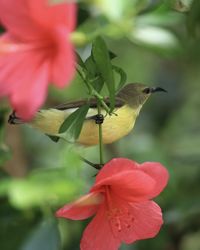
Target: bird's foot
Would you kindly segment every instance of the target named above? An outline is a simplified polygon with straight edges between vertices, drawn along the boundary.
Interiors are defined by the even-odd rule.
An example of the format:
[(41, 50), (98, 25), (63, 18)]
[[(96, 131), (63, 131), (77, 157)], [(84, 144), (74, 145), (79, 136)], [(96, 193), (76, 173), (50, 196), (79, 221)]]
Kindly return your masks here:
[(95, 123), (98, 124), (102, 124), (104, 121), (104, 116), (102, 114), (98, 114), (94, 116)]

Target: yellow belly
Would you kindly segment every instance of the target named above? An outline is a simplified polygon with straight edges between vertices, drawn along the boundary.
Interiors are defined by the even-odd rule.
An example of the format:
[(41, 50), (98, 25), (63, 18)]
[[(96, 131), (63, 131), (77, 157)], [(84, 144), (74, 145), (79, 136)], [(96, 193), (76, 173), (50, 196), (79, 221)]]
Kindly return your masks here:
[[(116, 113), (111, 116), (107, 115), (104, 120), (102, 124), (102, 128), (103, 142), (104, 144), (108, 144), (113, 142), (121, 138), (129, 133), (132, 129), (134, 125), (137, 114), (131, 109), (127, 106), (123, 106), (125, 107), (120, 108), (114, 112)], [(96, 121), (88, 120), (86, 121), (85, 121), (80, 135), (77, 141), (78, 143), (86, 145), (94, 145), (98, 144), (99, 140), (99, 130), (98, 125), (94, 122)]]
[(54, 135), (58, 134), (59, 129), (62, 124), (66, 118), (69, 114), (66, 113), (62, 111), (53, 109), (48, 109), (50, 110), (43, 110), (39, 111), (33, 121), (30, 123), (32, 127), (33, 127), (40, 130), (42, 132), (49, 135)]
[[(129, 133), (132, 129), (139, 111), (135, 111), (128, 106), (124, 106), (115, 110), (115, 114), (111, 115), (112, 116), (106, 115), (103, 124), (102, 122), (102, 127), (103, 143), (108, 144), (113, 142), (121, 138)], [(53, 135), (58, 134), (59, 129), (61, 125), (66, 118), (70, 113), (57, 110), (50, 109), (43, 111), (43, 110), (38, 113), (37, 117), (33, 121), (31, 125), (46, 134)], [(84, 123), (79, 137), (77, 142), (84, 145), (94, 145), (98, 144), (99, 140), (99, 129), (97, 125), (94, 120), (87, 119)], [(97, 110), (96, 112), (95, 109), (91, 115), (97, 114)]]

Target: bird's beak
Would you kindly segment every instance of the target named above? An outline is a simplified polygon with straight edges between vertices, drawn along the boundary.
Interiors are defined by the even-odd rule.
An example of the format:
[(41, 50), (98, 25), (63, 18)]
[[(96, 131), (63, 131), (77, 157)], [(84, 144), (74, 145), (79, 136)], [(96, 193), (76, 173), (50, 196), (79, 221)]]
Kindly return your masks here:
[(166, 90), (160, 87), (152, 87), (150, 92), (152, 93), (159, 92), (168, 92)]

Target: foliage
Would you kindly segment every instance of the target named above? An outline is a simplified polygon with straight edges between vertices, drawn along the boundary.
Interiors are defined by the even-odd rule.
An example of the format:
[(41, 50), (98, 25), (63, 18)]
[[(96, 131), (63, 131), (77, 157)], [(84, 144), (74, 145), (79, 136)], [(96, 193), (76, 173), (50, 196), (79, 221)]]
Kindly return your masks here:
[[(125, 250), (132, 249), (140, 250), (151, 249), (158, 250), (163, 249), (198, 250), (200, 226), (199, 220), (200, 208), (199, 198), (200, 154), (199, 85), (200, 48), (199, 50), (200, 5), (198, 0), (169, 0), (161, 1), (135, 0), (127, 1), (121, 0), (78, 1), (79, 9), (79, 17), (76, 31), (70, 37), (78, 49), (77, 62), (78, 73), (70, 87), (61, 91), (51, 88), (48, 102), (49, 106), (69, 99), (86, 97), (87, 98), (95, 97), (104, 105), (102, 97), (109, 95), (112, 101), (111, 106), (107, 107), (107, 112), (111, 112), (114, 104), (114, 94), (127, 82), (144, 82), (150, 85), (159, 85), (168, 90), (168, 95), (153, 96), (142, 112), (134, 130), (131, 134), (112, 145), (107, 146), (107, 161), (115, 156), (124, 156), (139, 162), (150, 161), (159, 161), (170, 169), (170, 182), (167, 189), (157, 200), (163, 209), (165, 217), (165, 224), (159, 235), (155, 239), (139, 242), (133, 245), (121, 247)], [(36, 249), (78, 249), (84, 223), (73, 223), (60, 221), (58, 226), (54, 220), (54, 213), (58, 207), (87, 191), (90, 177), (97, 174), (80, 161), (77, 152), (94, 162), (99, 161), (96, 148), (81, 148), (66, 144), (60, 140), (57, 144), (51, 141), (45, 136), (27, 126), (14, 127), (6, 125), (8, 112), (6, 102), (2, 101), (0, 112), (0, 193), (1, 205), (0, 221), (1, 225), (0, 236), (2, 249), (8, 250), (17, 249), (29, 250)], [(66, 139), (74, 140), (80, 131), (75, 124), (78, 119), (83, 121), (85, 113), (79, 110), (64, 122)], [(57, 4), (64, 1), (53, 0), (50, 4)], [(61, 244), (59, 238), (58, 229), (61, 236)]]

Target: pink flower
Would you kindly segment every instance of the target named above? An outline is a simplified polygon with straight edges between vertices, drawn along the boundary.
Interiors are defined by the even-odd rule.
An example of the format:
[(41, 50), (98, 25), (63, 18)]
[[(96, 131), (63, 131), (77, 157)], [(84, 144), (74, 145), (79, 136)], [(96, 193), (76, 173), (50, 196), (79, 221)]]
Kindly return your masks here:
[(150, 200), (157, 196), (164, 188), (168, 181), (168, 172), (160, 163), (152, 162), (147, 162), (140, 164), (130, 160), (122, 158), (116, 158), (107, 163), (100, 171), (96, 177), (95, 183), (88, 194), (79, 199), (73, 203), (66, 205), (56, 212), (56, 216), (77, 220), (82, 220), (96, 214), (85, 230), (81, 242), (81, 250), (114, 250), (118, 248), (123, 241), (128, 244), (134, 241), (153, 237), (158, 233), (163, 222), (161, 208), (154, 202)]
[(49, 5), (48, 0), (0, 0), (0, 17), (1, 23), (7, 31), (0, 37), (0, 97), (7, 96), (18, 115), (24, 119), (30, 119), (45, 100), (47, 93), (48, 83), (52, 83), (59, 87), (63, 87), (68, 85), (74, 74), (75, 58), (72, 45), (69, 39), (70, 32), (74, 29), (76, 20), (76, 5), (72, 3), (65, 3), (54, 5)]

